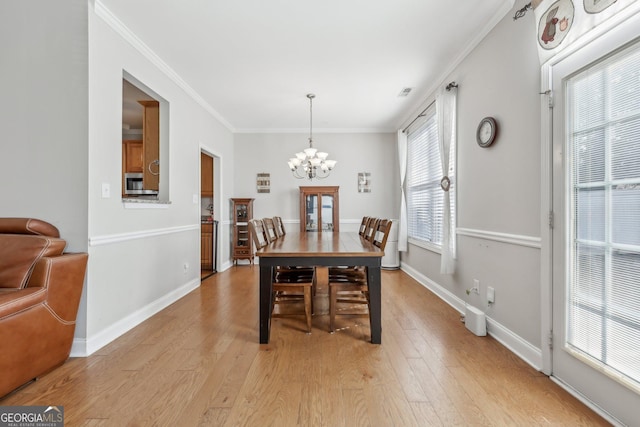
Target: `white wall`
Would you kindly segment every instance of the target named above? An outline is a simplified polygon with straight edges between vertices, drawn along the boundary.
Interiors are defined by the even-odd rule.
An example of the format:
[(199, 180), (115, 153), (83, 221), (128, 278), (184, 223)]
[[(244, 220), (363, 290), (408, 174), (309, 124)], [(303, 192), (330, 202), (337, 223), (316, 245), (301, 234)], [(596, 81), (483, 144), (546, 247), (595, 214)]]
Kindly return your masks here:
[[(92, 352), (200, 284), (200, 154), (201, 148), (220, 157), (220, 200), (228, 199), (233, 192), (232, 166), (234, 157), (231, 132), (214, 119), (211, 113), (188, 94), (183, 83), (156, 58), (135, 47), (136, 40), (123, 31), (114, 31), (118, 24), (106, 11), (90, 9), (89, 14), (89, 172), (88, 176), (89, 246), (90, 260), (86, 301), (87, 325), (85, 348), (87, 352)], [(121, 115), (123, 70), (130, 74), (169, 103), (169, 153), (168, 168), (161, 171), (170, 175), (168, 203), (163, 205), (148, 205), (154, 209), (126, 209), (118, 192), (121, 187)], [(113, 193), (110, 198), (101, 198), (102, 183), (109, 183)], [(221, 248), (229, 247), (224, 238), (229, 233), (221, 232)], [(228, 212), (223, 212), (221, 220), (228, 219)], [(222, 255), (228, 257), (228, 251)]]
[[(339, 161), (328, 178), (314, 181), (294, 179), (287, 165), (287, 161), (296, 153), (308, 147), (308, 134), (285, 133), (271, 134), (235, 134), (234, 197), (254, 197), (254, 217), (259, 218), (280, 215), (286, 223), (290, 223), (289, 229), (297, 229), (299, 225), (299, 186), (339, 186), (341, 231), (358, 226), (363, 216), (374, 216), (390, 218), (397, 218), (398, 214), (399, 195), (397, 191), (399, 187), (398, 166), (395, 134), (375, 133), (315, 133), (314, 134), (314, 147), (329, 153), (329, 158)], [(267, 194), (256, 192), (256, 174), (262, 172), (271, 173), (271, 192)], [(357, 193), (357, 172), (371, 172), (372, 191), (368, 193)]]
[[(35, 217), (54, 224), (67, 242), (67, 251), (82, 252), (87, 251), (87, 150), (88, 125), (87, 100), (88, 95), (87, 48), (87, 0), (75, 0), (60, 2), (38, 0), (29, 2), (13, 1), (0, 1), (0, 50), (2, 57), (0, 88), (0, 127), (2, 134), (0, 151), (0, 217)], [(85, 323), (81, 312), (75, 333), (85, 334)]]
[[(516, 5), (470, 54), (442, 81), (443, 86), (452, 80), (458, 83), (458, 202), (457, 271), (453, 276), (439, 274), (440, 255), (413, 245), (401, 257), (403, 265), (414, 274), (434, 283), (436, 288), (451, 301), (466, 302), (483, 310), (492, 321), (489, 326), (497, 332), (506, 328), (515, 340), (524, 340), (523, 346), (532, 352), (524, 357), (539, 367), (541, 342), (540, 287), (540, 95), (540, 68), (537, 55), (533, 16), (513, 21), (513, 12), (522, 5)], [(490, 148), (479, 148), (474, 135), (479, 121), (486, 116), (495, 116), (500, 128), (498, 139)], [(495, 287), (496, 303), (489, 308), (486, 301), (486, 286)], [(481, 281), (481, 295), (466, 295), (466, 289), (471, 288), (474, 278)]]

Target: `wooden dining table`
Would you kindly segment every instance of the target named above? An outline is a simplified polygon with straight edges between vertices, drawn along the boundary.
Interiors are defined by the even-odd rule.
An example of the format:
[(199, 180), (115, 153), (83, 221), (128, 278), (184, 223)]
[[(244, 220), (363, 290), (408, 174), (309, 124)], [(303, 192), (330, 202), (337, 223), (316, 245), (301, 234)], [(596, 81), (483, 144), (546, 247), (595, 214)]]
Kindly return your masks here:
[[(259, 257), (260, 273), (260, 344), (269, 343), (271, 322), (274, 269), (278, 266), (312, 266), (323, 269), (333, 266), (366, 266), (369, 295), (369, 312), (371, 335), (371, 342), (375, 344), (381, 344), (381, 261), (385, 252), (362, 237), (356, 232), (325, 232), (318, 232), (288, 233), (256, 252), (256, 256)], [(327, 280), (328, 274), (319, 275)]]

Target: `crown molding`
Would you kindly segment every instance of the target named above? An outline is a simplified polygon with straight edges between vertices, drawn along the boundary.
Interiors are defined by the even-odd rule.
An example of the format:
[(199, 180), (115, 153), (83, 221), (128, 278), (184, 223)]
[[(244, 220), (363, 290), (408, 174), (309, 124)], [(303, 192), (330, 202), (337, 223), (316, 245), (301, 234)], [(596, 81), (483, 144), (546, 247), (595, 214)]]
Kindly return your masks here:
[(465, 50), (462, 51), (441, 74), (439, 78), (432, 80), (439, 83), (434, 84), (423, 92), (423, 102), (410, 109), (408, 114), (398, 124), (397, 129), (404, 129), (409, 123), (418, 113), (426, 108), (435, 98), (435, 94), (438, 88), (445, 85), (447, 80), (456, 80), (450, 76), (463, 61), (480, 43), (489, 33), (512, 9), (516, 0), (506, 0), (502, 6), (487, 23), (477, 34), (475, 38), (469, 42)]
[[(354, 134), (359, 133), (363, 134), (380, 133), (396, 133), (397, 130), (390, 128), (344, 128), (346, 129), (336, 128), (319, 129), (313, 128), (313, 134)], [(309, 134), (309, 128), (282, 128), (278, 129), (268, 128), (247, 128), (243, 129), (236, 129), (233, 133), (240, 134)]]
[(197, 103), (218, 121), (228, 130), (233, 133), (235, 130), (231, 124), (223, 117), (209, 104), (188, 84), (184, 81), (178, 73), (174, 70), (159, 56), (148, 46), (112, 12), (99, 0), (95, 0), (93, 5), (95, 14), (99, 17), (120, 36), (129, 43), (179, 87)]

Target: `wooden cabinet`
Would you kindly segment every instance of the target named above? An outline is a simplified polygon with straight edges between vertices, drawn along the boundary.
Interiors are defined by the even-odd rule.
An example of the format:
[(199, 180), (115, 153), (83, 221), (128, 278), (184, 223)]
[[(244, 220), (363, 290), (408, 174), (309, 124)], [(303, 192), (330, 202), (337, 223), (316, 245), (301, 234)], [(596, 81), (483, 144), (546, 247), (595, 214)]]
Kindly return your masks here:
[(143, 144), (142, 140), (123, 140), (123, 153), (124, 173), (143, 173)]
[(160, 153), (160, 147), (159, 138), (160, 134), (159, 121), (159, 102), (154, 100), (138, 101), (143, 107), (143, 166), (142, 171), (143, 175), (144, 188), (148, 190), (159, 190), (159, 181), (160, 169), (159, 165)]
[(201, 197), (213, 197), (213, 157), (209, 156), (204, 153), (201, 153)]
[(201, 269), (206, 270), (213, 270), (213, 224), (201, 224)]
[(300, 232), (307, 232), (339, 231), (339, 186), (318, 186), (308, 187), (300, 186)]
[(232, 235), (232, 254), (234, 263), (242, 259), (246, 259), (253, 263), (254, 254), (253, 249), (252, 239), (250, 235), (248, 221), (253, 218), (253, 203), (254, 199), (250, 198), (231, 198), (232, 206), (232, 210), (231, 215), (233, 223)]

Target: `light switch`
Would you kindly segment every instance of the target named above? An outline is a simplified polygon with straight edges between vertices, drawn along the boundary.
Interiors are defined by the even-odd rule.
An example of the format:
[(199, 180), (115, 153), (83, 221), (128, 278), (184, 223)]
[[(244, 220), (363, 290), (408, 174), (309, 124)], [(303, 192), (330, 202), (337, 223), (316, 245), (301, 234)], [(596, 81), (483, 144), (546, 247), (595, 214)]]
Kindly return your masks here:
[(198, 204), (198, 196), (197, 194), (193, 194), (193, 199), (192, 197), (193, 204)]
[(102, 198), (110, 198), (110, 184), (108, 183), (102, 183)]

